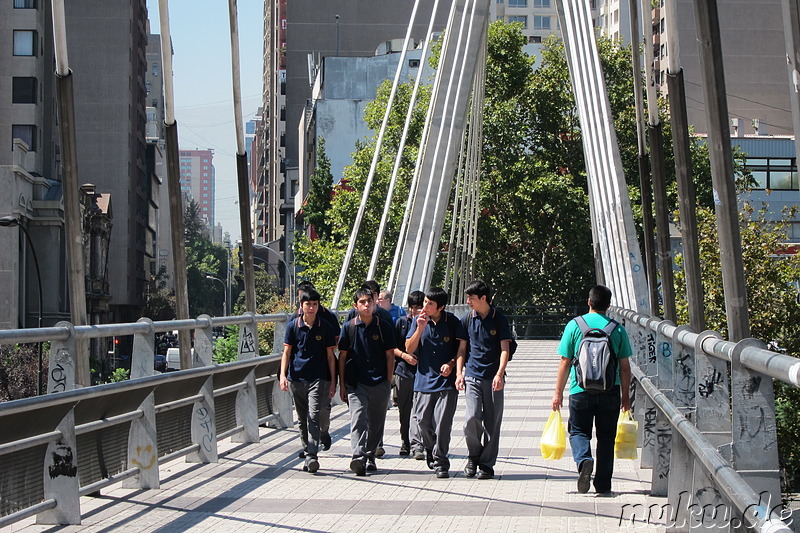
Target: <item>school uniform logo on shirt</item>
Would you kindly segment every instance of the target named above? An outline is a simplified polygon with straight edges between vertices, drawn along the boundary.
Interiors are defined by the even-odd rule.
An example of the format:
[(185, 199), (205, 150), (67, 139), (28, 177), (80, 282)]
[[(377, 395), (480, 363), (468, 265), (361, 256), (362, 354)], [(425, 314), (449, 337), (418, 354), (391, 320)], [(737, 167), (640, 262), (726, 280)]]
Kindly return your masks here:
[(379, 336), (378, 334), (374, 334), (373, 333), (372, 338), (374, 341), (378, 341), (380, 337)]
[(443, 339), (445, 343), (450, 342), (450, 337), (448, 336), (445, 336)]
[(494, 336), (497, 335), (497, 330), (495, 329), (491, 329), (490, 331), (490, 335)]
[(320, 335), (316, 335), (315, 337), (316, 341), (320, 341), (322, 340), (322, 336)]

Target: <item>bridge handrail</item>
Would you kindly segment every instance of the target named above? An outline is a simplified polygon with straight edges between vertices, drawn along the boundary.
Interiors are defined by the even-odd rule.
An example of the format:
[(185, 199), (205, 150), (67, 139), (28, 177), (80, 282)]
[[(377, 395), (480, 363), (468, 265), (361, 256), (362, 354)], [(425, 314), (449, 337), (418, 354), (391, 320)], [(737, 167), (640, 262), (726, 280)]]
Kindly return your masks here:
[[(780, 501), (776, 445), (774, 404), (768, 405), (772, 392), (772, 381), (760, 379), (761, 374), (797, 387), (800, 362), (797, 358), (769, 351), (760, 341), (746, 339), (737, 343), (721, 339), (718, 333), (711, 331), (696, 333), (687, 327), (627, 309), (612, 307), (608, 314), (621, 321), (628, 330), (634, 349), (631, 365), (635, 384), (634, 417), (639, 419), (642, 467), (654, 469), (651, 494), (668, 496), (672, 509), (677, 509), (681, 499), (675, 493), (685, 489), (687, 480), (697, 481), (697, 470), (692, 474), (692, 464), (699, 464), (713, 481), (715, 490), (720, 491), (755, 530), (769, 533), (791, 531), (776, 507), (762, 505), (764, 493), (769, 495), (769, 501)], [(698, 411), (697, 382), (692, 378), (691, 401), (687, 403), (686, 389), (679, 396), (676, 383), (677, 352), (692, 360), (681, 360), (681, 364), (690, 363), (693, 372), (696, 357), (708, 355), (709, 366), (703, 367), (718, 372), (718, 383), (720, 420), (728, 418), (728, 432), (711, 429), (701, 430), (696, 423), (703, 415)], [(761, 451), (749, 449), (754, 444), (737, 442), (731, 431), (731, 420), (735, 418), (739, 427), (751, 421), (745, 411), (759, 411), (758, 420), (766, 426), (759, 431)], [(657, 408), (657, 419), (642, 423), (648, 409), (647, 400)], [(728, 374), (735, 380), (729, 385), (734, 394), (728, 397)], [(662, 439), (666, 439), (665, 450), (656, 449)], [(752, 482), (766, 489), (760, 493), (753, 487)], [(745, 390), (748, 383), (757, 383), (753, 390)], [(683, 453), (692, 454), (687, 464)], [(740, 458), (733, 464), (738, 449)], [(751, 476), (757, 471), (761, 478)], [(662, 455), (666, 449), (666, 464)], [(742, 459), (742, 455), (757, 456)], [(750, 428), (738, 427), (739, 432)], [(642, 434), (650, 431), (650, 438)]]

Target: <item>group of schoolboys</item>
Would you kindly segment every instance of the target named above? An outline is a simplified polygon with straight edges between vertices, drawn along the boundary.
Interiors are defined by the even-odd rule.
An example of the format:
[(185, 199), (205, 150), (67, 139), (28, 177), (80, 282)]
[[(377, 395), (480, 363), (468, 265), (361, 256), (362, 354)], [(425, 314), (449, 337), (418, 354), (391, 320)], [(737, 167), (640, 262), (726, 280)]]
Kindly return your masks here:
[[(391, 302), (391, 293), (381, 292), (377, 282), (369, 281), (353, 295), (353, 307), (341, 328), (332, 312), (321, 305), (319, 294), (308, 281), (298, 291), (299, 309), (287, 326), (280, 375), (280, 388), (291, 391), (297, 411), (305, 470), (313, 473), (319, 469), (318, 451), (330, 449), (330, 404), (338, 383), (341, 399), (349, 405), (352, 455), (350, 468), (358, 477), (377, 470), (376, 459), (384, 455), (383, 436), (392, 383), (395, 387), (401, 434), (400, 455), (425, 460), (438, 478), (449, 478), (449, 449), (451, 432), (459, 391), (465, 391), (466, 413), (463, 427), (468, 453), (465, 476), (488, 480), (494, 476), (503, 408), (503, 392), (512, 334), (506, 317), (491, 305), (490, 289), (482, 280), (475, 280), (465, 290), (470, 311), (460, 319), (445, 309), (448, 302), (448, 293), (437, 286), (424, 293), (415, 290), (408, 296), (408, 314)], [(339, 350), (338, 363), (334, 354), (334, 346)]]

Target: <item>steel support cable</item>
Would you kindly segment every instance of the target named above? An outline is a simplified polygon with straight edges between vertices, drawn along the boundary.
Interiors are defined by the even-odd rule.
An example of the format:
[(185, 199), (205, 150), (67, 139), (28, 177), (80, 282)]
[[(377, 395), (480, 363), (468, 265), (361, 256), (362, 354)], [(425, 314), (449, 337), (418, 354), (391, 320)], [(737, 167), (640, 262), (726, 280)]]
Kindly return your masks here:
[(237, 6), (237, 0), (228, 0), (231, 47), (233, 105), (237, 151), (236, 159), (237, 167), (237, 184), (239, 205), (240, 225), (243, 252), (245, 295), (245, 306), (248, 312), (256, 312), (253, 242), (253, 228), (251, 224), (250, 203), (250, 191), (242, 114), (239, 41)]
[(609, 244), (614, 245), (613, 239), (602, 239), (601, 235), (614, 235), (613, 230), (607, 225), (609, 221), (602, 208), (604, 200), (603, 189), (604, 174), (599, 162), (603, 160), (597, 145), (600, 141), (594, 136), (597, 125), (595, 121), (596, 114), (590, 103), (591, 76), (585, 71), (589, 70), (587, 54), (577, 54), (578, 50), (587, 50), (591, 44), (583, 42), (578, 21), (571, 10), (563, 9), (564, 22), (561, 29), (566, 32), (565, 45), (570, 61), (568, 62), (573, 80), (585, 80), (589, 83), (588, 87), (584, 85), (577, 86), (573, 81), (575, 99), (582, 121), (582, 137), (586, 154), (588, 189), (590, 197), (590, 206), (595, 233), (595, 242), (600, 244), (603, 269), (606, 277), (605, 282), (610, 284), (619, 297), (618, 281), (619, 277), (613, 257), (619, 254), (619, 249), (610, 252)]
[[(431, 278), (441, 238), (442, 225), (435, 224), (429, 233), (421, 279), (426, 286)], [(461, 60), (461, 66), (458, 70), (458, 77), (451, 115), (455, 119), (456, 106), (465, 85), (465, 78), (466, 64), (469, 53), (468, 46), (471, 41), (474, 25), (469, 24), (466, 39), (463, 40), (464, 50)], [(447, 208), (452, 182), (452, 176), (446, 176), (444, 171), (438, 181), (438, 187), (436, 201), (434, 205), (433, 219), (438, 220), (445, 215), (440, 211)], [(448, 161), (455, 140), (456, 121), (451, 119), (449, 127), (443, 160)], [(473, 0), (469, 20), (474, 20), (477, 2)], [(473, 71), (473, 79), (469, 80), (470, 88), (474, 86), (475, 76)], [(485, 21), (482, 29), (485, 36)]]
[[(456, 242), (460, 242), (460, 234), (457, 230), (457, 226), (461, 224), (461, 211), (463, 208), (462, 193), (464, 174), (466, 170), (466, 161), (467, 157), (465, 153), (468, 149), (467, 140), (469, 134), (465, 134), (462, 138), (456, 174), (456, 183), (454, 189), (450, 234), (445, 275), (444, 288), (450, 287), (451, 281), (455, 279), (455, 274), (451, 278), (451, 273), (455, 267), (454, 260), (457, 253), (455, 248)], [(472, 115), (468, 117), (470, 129), (472, 125)], [(451, 287), (451, 302), (453, 292)]]
[[(398, 272), (405, 241), (410, 227), (410, 217), (419, 185), (422, 163), (432, 121), (433, 110), (435, 105), (435, 97), (441, 84), (441, 78), (439, 70), (437, 70), (427, 111), (413, 176), (399, 235), (396, 246), (387, 286), (397, 297), (397, 280)], [(450, 28), (455, 17), (456, 2), (452, 2), (448, 18), (448, 28)], [(432, 27), (426, 36), (426, 43), (432, 44)], [(445, 32), (445, 42), (449, 37), (449, 32)]]
[[(395, 187), (400, 166), (414, 112), (425, 64), (427, 60), (428, 52), (430, 45), (430, 37), (425, 40), (417, 74), (408, 106), (403, 129), (393, 168), (389, 186), (387, 192), (382, 216), (373, 250), (371, 261), (366, 279), (374, 279), (381, 248)], [(435, 15), (438, 8), (439, 0), (435, 0), (431, 13), (429, 24), (426, 35), (432, 36)], [(409, 33), (414, 23), (413, 13), (409, 25)]]
[[(410, 265), (404, 283), (404, 287), (411, 287), (423, 237), (424, 226), (422, 221), (427, 220), (432, 194), (433, 179), (429, 176), (427, 180), (427, 186), (422, 207), (422, 214), (418, 224), (412, 252), (410, 256)], [(453, 37), (449, 30), (445, 36), (447, 46), (442, 47), (443, 53), (441, 57), (437, 77), (441, 74), (442, 76), (449, 75), (446, 87), (443, 110), (442, 122), (444, 122), (451, 99), (452, 89), (455, 73), (452, 67), (449, 73), (443, 72), (442, 62), (444, 58), (444, 51), (449, 48), (449, 43)], [(466, 42), (463, 37), (467, 16), (466, 4), (465, 9), (462, 11), (457, 36), (455, 40), (456, 46), (454, 63), (460, 57), (459, 52), (462, 47), (466, 48)], [(432, 158), (434, 162), (438, 161), (442, 143), (442, 137), (444, 133), (444, 128), (440, 128), (437, 135)], [(468, 4), (474, 5), (475, 0), (467, 0)], [(439, 93), (434, 95), (438, 103)]]
[(400, 77), (405, 60), (413, 26), (420, 0), (415, 0), (414, 5), (405, 37), (403, 49), (401, 52), (383, 119), (376, 144), (368, 176), (364, 188), (361, 201), (351, 234), (332, 303), (334, 309), (338, 308), (351, 261), (365, 211), (374, 177), (381, 154), (383, 142), (391, 111), (397, 91)]

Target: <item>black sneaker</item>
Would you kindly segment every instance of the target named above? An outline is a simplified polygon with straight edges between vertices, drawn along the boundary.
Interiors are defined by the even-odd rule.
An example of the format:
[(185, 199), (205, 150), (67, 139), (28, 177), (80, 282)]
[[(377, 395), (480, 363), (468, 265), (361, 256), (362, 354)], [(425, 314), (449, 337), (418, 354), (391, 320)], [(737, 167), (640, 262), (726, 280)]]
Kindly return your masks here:
[(320, 436), (320, 441), (323, 451), (326, 451), (330, 449), (332, 442), (330, 434), (326, 432), (327, 433), (322, 433)]
[(414, 459), (416, 460), (420, 460), (420, 461), (425, 459), (425, 453), (423, 449), (416, 449), (414, 452)]
[(399, 455), (402, 456), (408, 456), (410, 453), (410, 447), (409, 445), (404, 443), (405, 444), (402, 444), (399, 451)]
[(298, 458), (303, 459), (306, 457), (306, 452), (305, 450), (301, 450), (298, 454)]
[(477, 470), (477, 464), (475, 460), (469, 457), (464, 470), (465, 475), (469, 478), (475, 477)]
[(365, 462), (360, 459), (352, 459), (350, 465), (350, 470), (354, 472), (358, 476), (365, 476), (366, 474)]
[(319, 467), (319, 462), (315, 459), (310, 459), (306, 464), (305, 468), (303, 469), (311, 473), (315, 473), (318, 471)]
[(448, 470), (441, 467), (437, 467), (435, 471), (435, 474), (438, 479), (445, 479), (450, 477), (449, 474)]
[(580, 464), (579, 475), (577, 482), (577, 489), (579, 493), (586, 493), (589, 491), (594, 462), (593, 459), (586, 459)]
[(375, 472), (377, 471), (377, 467), (374, 459), (368, 459), (366, 463), (366, 471), (371, 472)]
[(385, 453), (385, 449), (381, 446), (380, 446), (376, 448), (375, 453), (375, 457), (380, 458), (384, 456), (386, 452)]
[(432, 470), (434, 469), (435, 463), (432, 452), (432, 450), (426, 450), (426, 460), (428, 468)]
[(485, 480), (486, 479), (492, 479), (494, 476), (494, 472), (492, 468), (487, 466), (478, 465), (478, 471), (477, 478)]

